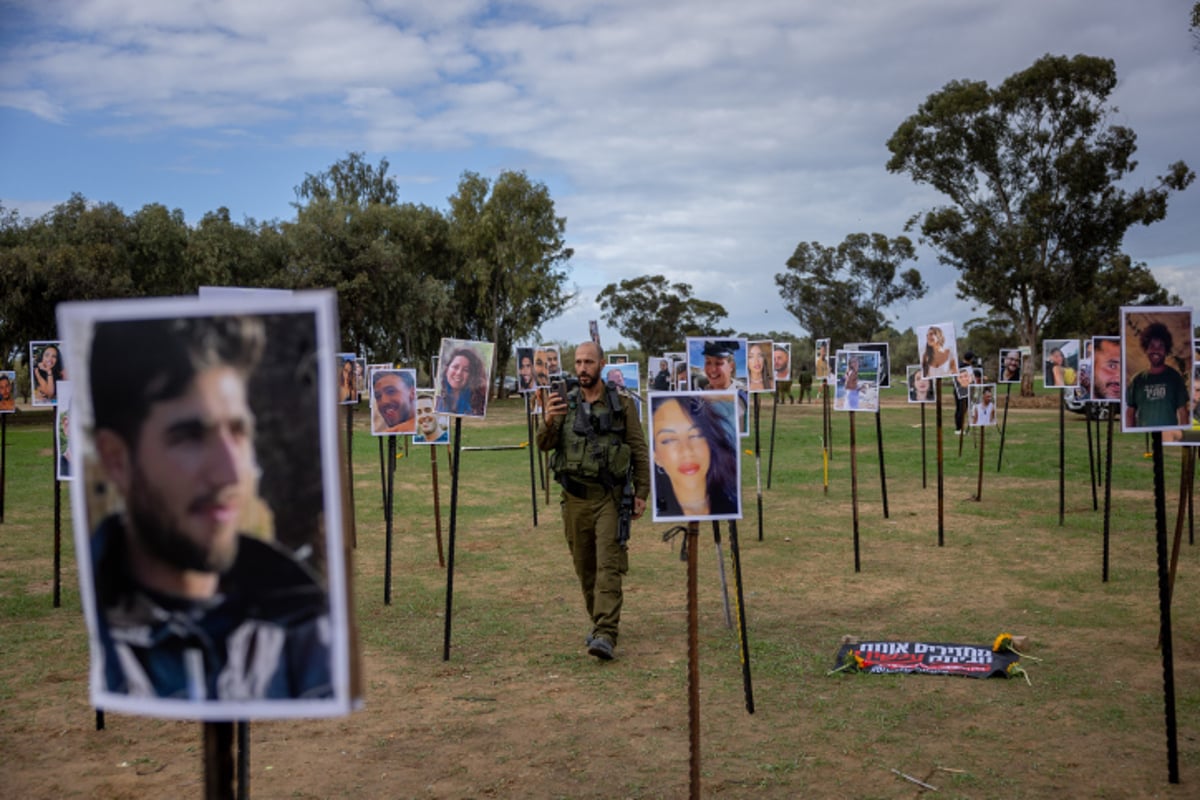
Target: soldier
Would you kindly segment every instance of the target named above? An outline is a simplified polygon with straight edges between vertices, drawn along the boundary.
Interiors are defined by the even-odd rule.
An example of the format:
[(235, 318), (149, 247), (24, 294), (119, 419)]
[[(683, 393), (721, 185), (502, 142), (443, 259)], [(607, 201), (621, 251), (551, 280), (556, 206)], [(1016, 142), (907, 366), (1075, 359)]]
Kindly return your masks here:
[(593, 628), (585, 641), (588, 653), (602, 660), (613, 659), (622, 605), (622, 578), (628, 568), (627, 544), (619, 539), (619, 519), (623, 497), (632, 494), (631, 520), (642, 516), (650, 488), (648, 449), (632, 398), (601, 382), (605, 361), (601, 348), (590, 340), (579, 345), (575, 352), (575, 372), (579, 383), (564, 396), (548, 391), (544, 406), (545, 425), (538, 431), (538, 447), (544, 451), (553, 451), (550, 462), (563, 489), (561, 498), (565, 535)]

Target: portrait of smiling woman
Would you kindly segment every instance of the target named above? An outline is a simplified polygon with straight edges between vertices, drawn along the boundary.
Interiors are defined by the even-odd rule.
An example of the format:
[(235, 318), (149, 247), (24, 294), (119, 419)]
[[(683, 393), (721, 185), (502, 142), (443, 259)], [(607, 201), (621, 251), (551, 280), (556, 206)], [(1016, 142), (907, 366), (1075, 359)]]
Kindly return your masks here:
[(654, 470), (653, 493), (653, 520), (658, 521), (717, 519), (735, 519), (740, 517), (740, 464), (737, 451), (736, 402), (734, 394), (679, 393), (652, 397), (651, 426), (651, 454)]
[(486, 413), (492, 353), (492, 343), (443, 339), (441, 350), (440, 371), (437, 381), (435, 410), (440, 413), (472, 417), (484, 417)]

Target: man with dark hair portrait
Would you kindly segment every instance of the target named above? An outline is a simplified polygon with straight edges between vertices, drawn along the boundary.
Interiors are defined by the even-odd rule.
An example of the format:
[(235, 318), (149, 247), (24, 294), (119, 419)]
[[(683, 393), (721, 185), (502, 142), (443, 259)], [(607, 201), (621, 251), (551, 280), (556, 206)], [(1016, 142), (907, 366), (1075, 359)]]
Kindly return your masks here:
[(553, 346), (548, 345), (545, 350), (546, 366), (546, 370), (549, 376), (556, 376), (562, 374), (560, 363), (560, 358), (558, 348)]
[(1166, 360), (1173, 347), (1173, 338), (1167, 326), (1161, 322), (1152, 322), (1139, 334), (1139, 343), (1149, 363), (1149, 367), (1133, 377), (1126, 391), (1125, 427), (1141, 428), (1170, 427), (1189, 424), (1188, 415), (1188, 394), (1184, 379), (1177, 370), (1168, 365)]
[(13, 393), (13, 373), (9, 372), (0, 372), (0, 412), (11, 412), (15, 410), (15, 401)]
[(548, 350), (544, 347), (540, 347), (535, 350), (534, 357), (534, 371), (536, 386), (544, 388), (549, 386), (549, 374), (547, 366), (548, 362)]
[(228, 316), (101, 322), (95, 326), (89, 361), (95, 447), (103, 472), (124, 502), (124, 510), (104, 517), (92, 536), (91, 546), (104, 681), (108, 691), (133, 696), (196, 700), (245, 700), (330, 697), (333, 693), (328, 595), (312, 570), (283, 547), (239, 531), (239, 519), (257, 500), (256, 422), (247, 398), (247, 378), (257, 367), (266, 340), (261, 318)]
[(1118, 337), (1096, 338), (1093, 350), (1093, 364), (1092, 399), (1119, 402), (1121, 398), (1121, 364), (1120, 341)]
[(415, 387), (413, 383), (412, 373), (399, 370), (375, 369), (371, 375), (373, 403), (379, 420), (373, 420), (373, 433), (413, 433), (415, 429), (414, 413)]

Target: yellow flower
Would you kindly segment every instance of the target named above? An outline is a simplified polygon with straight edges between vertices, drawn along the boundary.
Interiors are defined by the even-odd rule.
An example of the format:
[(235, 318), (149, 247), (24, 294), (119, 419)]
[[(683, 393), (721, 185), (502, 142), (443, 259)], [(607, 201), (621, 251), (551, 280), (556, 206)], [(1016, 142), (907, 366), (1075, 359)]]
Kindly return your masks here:
[(1011, 633), (1002, 633), (997, 636), (992, 647), (993, 652), (1002, 652), (1006, 650), (1012, 649), (1012, 644), (1013, 638)]

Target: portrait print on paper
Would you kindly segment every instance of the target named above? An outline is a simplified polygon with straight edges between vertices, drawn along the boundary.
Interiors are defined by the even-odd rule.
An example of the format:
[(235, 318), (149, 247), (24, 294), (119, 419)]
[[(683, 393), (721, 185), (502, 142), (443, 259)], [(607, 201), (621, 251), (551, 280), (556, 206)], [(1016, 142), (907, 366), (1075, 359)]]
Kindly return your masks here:
[(1022, 378), (1023, 356), (1022, 351), (1018, 348), (1002, 348), (999, 352), (999, 360), (998, 383), (1009, 384), (1020, 383)]
[(935, 396), (936, 380), (924, 377), (919, 364), (906, 366), (906, 384), (908, 388), (908, 403), (933, 403), (937, 400)]
[(561, 374), (559, 353), (557, 345), (540, 345), (534, 349), (534, 362), (535, 388), (548, 388), (550, 384), (550, 379)]
[(347, 405), (357, 403), (358, 399), (357, 383), (355, 374), (357, 358), (356, 354), (348, 352), (341, 352), (336, 355), (337, 361), (337, 371), (336, 375), (337, 395), (339, 404)]
[(71, 387), (70, 381), (60, 381), (57, 387), (58, 401), (55, 408), (56, 421), (55, 426), (56, 458), (56, 478), (61, 481), (73, 479), (72, 468), (73, 462), (70, 444), (69, 419), (70, 415)]
[(614, 364), (609, 363), (604, 367), (603, 378), (606, 384), (614, 385), (621, 393), (628, 395), (635, 405), (638, 414), (639, 420), (643, 419), (643, 410), (641, 392), (640, 364), (633, 362)]
[(746, 385), (749, 392), (754, 393), (774, 392), (775, 382), (773, 359), (773, 348), (771, 340), (755, 340), (747, 342), (746, 369)]
[(1120, 403), (1122, 394), (1122, 377), (1120, 336), (1096, 336), (1091, 338), (1092, 362), (1092, 374), (1090, 395), (1089, 399), (1093, 402)]
[(874, 412), (878, 410), (878, 375), (879, 353), (872, 351), (837, 350), (835, 361), (835, 393), (834, 406), (835, 410)]
[(654, 474), (651, 502), (654, 522), (733, 519), (741, 519), (740, 469), (737, 396), (733, 391), (654, 393), (650, 395), (650, 455)]
[(1043, 367), (1043, 383), (1045, 388), (1074, 388), (1078, 386), (1080, 352), (1079, 339), (1048, 339), (1043, 341), (1042, 355)]
[(954, 324), (950, 322), (942, 322), (929, 325), (916, 327), (917, 342), (922, 374), (928, 378), (954, 378), (958, 372), (958, 358)]
[(91, 704), (107, 710), (183, 719), (222, 720), (328, 716), (349, 713), (358, 693), (358, 671), (351, 649), (352, 609), (347, 598), (348, 551), (343, 548), (344, 513), (338, 451), (338, 377), (341, 365), (335, 354), (336, 300), (332, 292), (299, 292), (284, 296), (248, 296), (242, 299), (159, 298), (60, 304), (57, 324), (75, 364), (70, 409), (71, 499), (82, 598), (90, 641)]
[(954, 386), (955, 390), (955, 396), (957, 400), (968, 400), (969, 392), (969, 388), (974, 384), (979, 384), (983, 382), (983, 373), (982, 368), (965, 365), (960, 365), (959, 369), (957, 373)]
[(830, 382), (831, 371), (830, 366), (830, 338), (815, 339), (814, 375), (817, 384)]
[(435, 411), (457, 417), (485, 418), (489, 392), (492, 360), (494, 344), (487, 342), (443, 338), (440, 349), (440, 371), (435, 380)]
[(368, 383), (371, 413), (371, 433), (375, 436), (410, 435), (416, 431), (416, 370), (409, 368), (376, 367), (370, 371)]
[(16, 373), (13, 369), (12, 370), (0, 371), (0, 414), (14, 413), (16, 408)]
[(877, 352), (879, 356), (878, 379), (878, 388), (883, 389), (890, 388), (890, 346), (887, 342), (877, 343), (847, 343), (843, 349), (850, 350)]
[(1190, 427), (1191, 416), (1189, 390), (1186, 377), (1193, 373), (1194, 348), (1192, 342), (1193, 321), (1191, 307), (1121, 307), (1121, 337), (1123, 373), (1122, 432), (1179, 430)]
[(435, 406), (434, 389), (419, 389), (417, 393), (416, 406), (416, 431), (411, 442), (416, 445), (450, 444), (449, 416), (435, 412)]
[(996, 425), (995, 385), (990, 383), (981, 383), (970, 386), (969, 404), (968, 413), (969, 426), (974, 427)]
[(517, 365), (517, 388), (519, 392), (525, 394), (533, 392), (537, 387), (534, 370), (534, 347), (515, 347), (515, 357)]
[(737, 392), (738, 430), (743, 437), (749, 434), (749, 396), (746, 390), (744, 378), (746, 371), (746, 340), (734, 338), (687, 337), (686, 343), (692, 391), (724, 391), (733, 390)]
[(776, 382), (791, 380), (791, 342), (785, 342), (773, 341), (772, 363), (774, 372), (774, 377)]
[(672, 359), (665, 353), (647, 360), (647, 376), (649, 383), (649, 389), (656, 391), (672, 391)]
[(57, 381), (68, 380), (60, 341), (34, 341), (29, 344), (31, 380), (31, 406), (42, 407), (54, 406), (57, 401)]
[(615, 353), (608, 356), (606, 360), (608, 364), (624, 364), (629, 362), (628, 354), (624, 353)]

